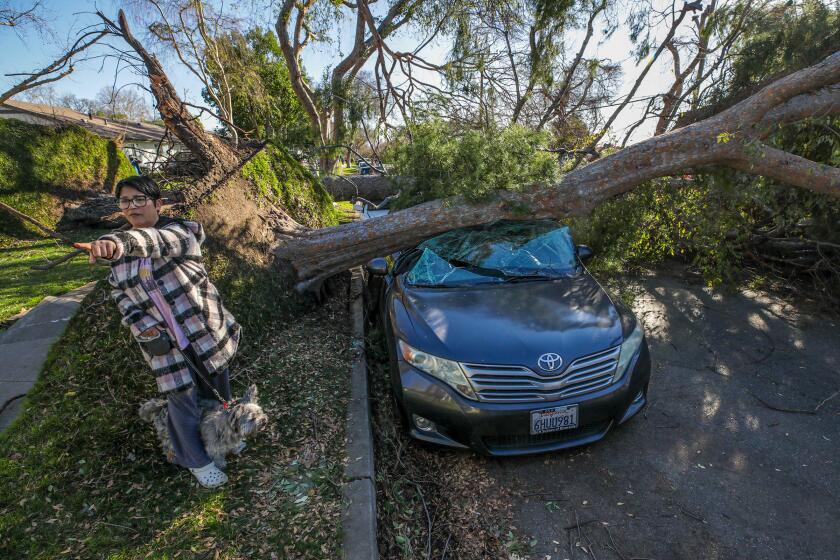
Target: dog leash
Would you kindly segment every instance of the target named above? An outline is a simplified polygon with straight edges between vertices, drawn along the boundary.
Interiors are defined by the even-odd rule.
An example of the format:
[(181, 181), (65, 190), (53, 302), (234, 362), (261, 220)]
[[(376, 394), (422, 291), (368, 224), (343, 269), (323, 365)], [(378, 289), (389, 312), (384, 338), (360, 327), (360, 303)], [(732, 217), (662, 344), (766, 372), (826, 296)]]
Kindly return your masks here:
[(225, 399), (221, 395), (203, 374), (197, 366), (183, 350), (173, 345), (171, 337), (164, 331), (159, 331), (153, 338), (145, 339), (139, 339), (140, 343), (149, 354), (157, 356), (166, 354), (174, 349), (178, 350), (190, 369), (207, 385), (222, 405), (225, 411), (228, 411), (232, 402)]
[(200, 371), (193, 361), (190, 359), (184, 351), (179, 349), (180, 352), (187, 364), (192, 370), (196, 374), (200, 377), (211, 390), (215, 396), (221, 403), (225, 411), (229, 410), (230, 402), (223, 398), (218, 391)]

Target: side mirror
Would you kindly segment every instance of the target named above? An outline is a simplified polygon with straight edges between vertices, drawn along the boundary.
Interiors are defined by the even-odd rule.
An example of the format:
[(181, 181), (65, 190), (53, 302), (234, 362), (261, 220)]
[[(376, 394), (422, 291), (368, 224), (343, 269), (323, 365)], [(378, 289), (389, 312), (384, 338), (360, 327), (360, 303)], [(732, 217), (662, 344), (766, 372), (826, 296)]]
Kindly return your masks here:
[(370, 260), (365, 266), (369, 274), (383, 276), (387, 274), (388, 270), (388, 264), (386, 259), (381, 257)]
[(594, 255), (593, 250), (589, 247), (585, 245), (577, 245), (576, 248), (577, 255), (581, 262), (586, 262), (591, 259)]

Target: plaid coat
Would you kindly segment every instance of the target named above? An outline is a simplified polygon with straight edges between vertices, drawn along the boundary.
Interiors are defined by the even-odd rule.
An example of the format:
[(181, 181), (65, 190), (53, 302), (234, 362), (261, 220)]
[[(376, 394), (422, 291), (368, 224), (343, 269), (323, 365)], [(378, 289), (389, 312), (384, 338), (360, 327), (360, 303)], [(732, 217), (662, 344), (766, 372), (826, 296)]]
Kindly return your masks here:
[[(152, 326), (166, 330), (166, 323), (140, 282), (139, 271), (141, 257), (151, 257), (152, 274), (164, 299), (169, 303), (174, 317), (182, 328), (192, 348), (211, 374), (224, 369), (236, 353), (241, 329), (230, 312), (225, 309), (215, 287), (209, 280), (202, 264), (200, 246), (205, 238), (202, 226), (195, 222), (161, 218), (156, 227), (138, 228), (110, 233), (100, 237), (115, 242), (117, 249), (111, 261), (111, 271), (108, 280), (113, 288), (111, 294), (122, 316), (122, 323), (129, 328), (135, 337)], [(174, 348), (169, 353), (159, 356), (150, 356), (140, 347), (156, 378), (159, 390), (164, 393), (193, 384), (181, 351)]]

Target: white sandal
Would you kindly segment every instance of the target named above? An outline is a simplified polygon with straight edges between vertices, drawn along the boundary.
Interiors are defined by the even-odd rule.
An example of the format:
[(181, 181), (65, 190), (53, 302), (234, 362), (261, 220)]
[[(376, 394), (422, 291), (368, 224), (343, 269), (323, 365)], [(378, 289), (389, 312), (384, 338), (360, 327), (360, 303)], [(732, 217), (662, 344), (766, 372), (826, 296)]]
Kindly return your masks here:
[(224, 472), (217, 468), (215, 464), (211, 462), (206, 466), (198, 468), (189, 468), (190, 472), (195, 476), (201, 486), (207, 488), (215, 488), (224, 484), (228, 481), (228, 477)]

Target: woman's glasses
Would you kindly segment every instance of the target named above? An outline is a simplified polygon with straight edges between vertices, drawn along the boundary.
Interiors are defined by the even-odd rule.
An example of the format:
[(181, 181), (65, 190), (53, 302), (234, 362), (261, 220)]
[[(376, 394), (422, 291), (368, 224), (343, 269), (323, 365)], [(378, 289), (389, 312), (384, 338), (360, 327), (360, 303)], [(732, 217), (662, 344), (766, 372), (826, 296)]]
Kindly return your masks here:
[(138, 208), (142, 208), (148, 203), (149, 197), (141, 195), (142, 196), (136, 196), (132, 198), (118, 198), (118, 205), (120, 209), (128, 209), (133, 203), (134, 207)]

